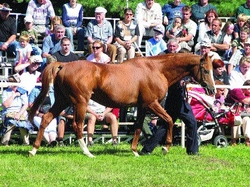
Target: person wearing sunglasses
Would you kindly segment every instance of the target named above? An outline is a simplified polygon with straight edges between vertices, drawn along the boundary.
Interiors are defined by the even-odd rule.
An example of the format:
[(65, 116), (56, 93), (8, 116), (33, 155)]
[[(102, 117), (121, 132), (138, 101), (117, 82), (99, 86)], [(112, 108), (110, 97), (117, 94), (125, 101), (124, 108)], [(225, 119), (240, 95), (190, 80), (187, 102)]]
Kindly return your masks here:
[(114, 37), (115, 41), (116, 41), (115, 44), (117, 48), (117, 61), (118, 63), (122, 63), (124, 60), (126, 53), (127, 55), (127, 59), (130, 59), (135, 57), (135, 47), (134, 42), (138, 39), (136, 38), (140, 35), (139, 32), (138, 24), (133, 19), (133, 10), (130, 8), (126, 8), (124, 11), (124, 19), (118, 22), (116, 26)]
[(89, 52), (90, 54), (93, 53), (93, 49), (92, 48), (94, 41), (99, 40), (104, 43), (105, 48), (103, 48), (103, 52), (104, 52), (110, 56), (112, 64), (113, 63), (115, 63), (117, 52), (116, 46), (112, 44), (113, 40), (113, 29), (111, 23), (105, 18), (107, 11), (105, 8), (101, 7), (96, 7), (95, 12), (95, 19), (90, 21), (87, 26), (86, 36), (89, 44)]
[(103, 52), (104, 45), (100, 40), (96, 40), (95, 42), (94, 40), (92, 47), (93, 53), (88, 56), (86, 60), (93, 62), (103, 63), (106, 64), (110, 62), (111, 60), (111, 59), (108, 55)]

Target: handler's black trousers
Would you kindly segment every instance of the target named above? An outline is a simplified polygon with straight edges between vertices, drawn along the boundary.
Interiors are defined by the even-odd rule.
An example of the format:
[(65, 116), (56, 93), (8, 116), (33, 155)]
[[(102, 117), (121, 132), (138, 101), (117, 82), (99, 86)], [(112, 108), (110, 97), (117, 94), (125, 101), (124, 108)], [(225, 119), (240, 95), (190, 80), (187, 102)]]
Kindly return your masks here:
[[(187, 154), (198, 153), (198, 145), (197, 126), (197, 122), (195, 118), (190, 105), (186, 102), (185, 97), (185, 88), (180, 86), (179, 82), (169, 88), (168, 95), (165, 104), (165, 108), (168, 113), (172, 118), (174, 123), (178, 117), (179, 118), (185, 123), (186, 127), (186, 150)], [(168, 124), (167, 126), (166, 122), (161, 119), (159, 122), (159, 127), (156, 132), (150, 139), (146, 141), (142, 150), (142, 152), (149, 152), (151, 153), (154, 149), (163, 139), (164, 138), (165, 140)]]

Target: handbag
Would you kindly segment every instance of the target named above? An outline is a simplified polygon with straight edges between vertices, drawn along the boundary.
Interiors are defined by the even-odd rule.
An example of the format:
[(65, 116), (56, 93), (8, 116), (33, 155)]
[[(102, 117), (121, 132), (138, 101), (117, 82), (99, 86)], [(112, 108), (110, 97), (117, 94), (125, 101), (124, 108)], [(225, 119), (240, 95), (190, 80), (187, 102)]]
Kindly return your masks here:
[[(19, 112), (9, 112), (4, 116), (7, 118), (9, 118), (14, 119), (15, 115)], [(22, 114), (19, 119), (20, 121), (24, 121), (27, 120), (27, 115), (23, 114)]]

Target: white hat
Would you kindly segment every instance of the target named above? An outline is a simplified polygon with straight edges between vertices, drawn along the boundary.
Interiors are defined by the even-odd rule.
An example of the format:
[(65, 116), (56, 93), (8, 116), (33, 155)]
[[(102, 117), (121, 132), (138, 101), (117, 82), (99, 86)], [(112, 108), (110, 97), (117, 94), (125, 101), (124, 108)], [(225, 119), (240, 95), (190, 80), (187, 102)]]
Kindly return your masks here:
[(42, 55), (34, 55), (30, 57), (30, 58), (31, 63), (42, 63), (43, 61), (42, 57), (40, 56)]
[(106, 14), (107, 12), (107, 10), (105, 8), (101, 7), (96, 7), (95, 12), (99, 13), (103, 13)]
[(249, 37), (246, 41), (246, 42), (243, 43), (245, 44), (250, 44), (250, 38)]
[(8, 8), (2, 5), (0, 5), (0, 11), (12, 11), (12, 9), (10, 8)]
[(29, 15), (24, 18), (24, 23), (29, 22), (29, 23), (33, 22), (33, 20), (32, 16)]
[(163, 25), (162, 24), (155, 26), (153, 29), (153, 30), (161, 33), (162, 34), (164, 34), (165, 29)]
[(205, 39), (200, 42), (200, 46), (211, 47), (211, 41), (209, 39)]

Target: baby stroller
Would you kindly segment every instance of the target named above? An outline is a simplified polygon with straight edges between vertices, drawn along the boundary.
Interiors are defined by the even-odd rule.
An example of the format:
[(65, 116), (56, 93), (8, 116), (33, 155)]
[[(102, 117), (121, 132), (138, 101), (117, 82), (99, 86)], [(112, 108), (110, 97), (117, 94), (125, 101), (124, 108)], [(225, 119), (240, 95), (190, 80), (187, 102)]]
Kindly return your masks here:
[(200, 93), (196, 91), (190, 91), (192, 90), (188, 91), (188, 97), (189, 101), (198, 124), (198, 129), (197, 131), (199, 144), (200, 146), (201, 142), (207, 141), (211, 140), (216, 147), (227, 147), (228, 143), (228, 141), (225, 135), (222, 130), (221, 126), (233, 126), (237, 123), (241, 123), (241, 118), (239, 115), (237, 110), (235, 110), (237, 103), (236, 103), (229, 107), (221, 108), (220, 110), (216, 111), (215, 110), (214, 104), (215, 100), (214, 98), (203, 93)]

